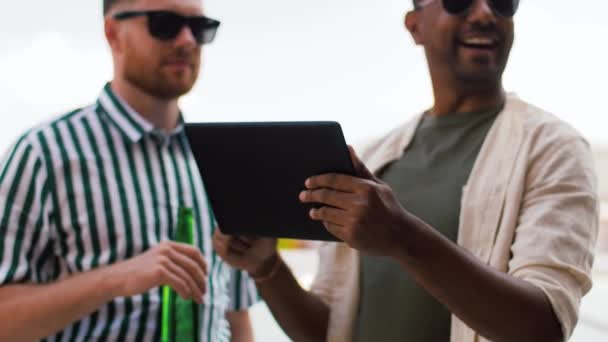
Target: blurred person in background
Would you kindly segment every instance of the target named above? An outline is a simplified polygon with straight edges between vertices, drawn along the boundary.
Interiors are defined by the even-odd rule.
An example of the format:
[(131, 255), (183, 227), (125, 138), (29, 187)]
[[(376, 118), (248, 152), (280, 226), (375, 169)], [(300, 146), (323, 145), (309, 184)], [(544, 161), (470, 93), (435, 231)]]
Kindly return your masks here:
[(514, 16), (518, 7), (518, 0), (417, 0), (404, 21), (416, 44), (424, 48), (434, 91), (434, 106), (361, 150), (361, 160), (353, 152), (352, 158), (358, 173), (357, 177), (336, 174), (318, 175), (306, 180), (300, 201), (322, 205), (309, 213), (312, 219), (322, 221), (327, 229), (345, 243), (324, 243), (320, 249), (320, 268), (310, 291), (302, 289), (276, 250), (274, 240), (224, 236), (217, 231), (213, 241), (219, 254), (234, 266), (248, 271), (256, 280), (258, 289), (280, 325), (294, 341), (566, 341), (576, 327), (581, 297), (590, 290), (593, 255), (598, 226), (598, 203), (596, 179), (589, 145), (573, 128), (546, 112), (503, 90), (502, 79), (514, 38)]
[[(191, 90), (199, 74), (202, 45), (213, 41), (219, 22), (204, 16), (200, 0), (104, 0), (104, 30), (114, 61), (114, 79), (106, 85), (95, 104), (72, 112), (31, 129), (16, 142), (0, 164), (0, 341), (31, 341), (45, 338), (50, 341), (159, 341), (161, 332), (161, 285), (170, 285), (181, 297), (196, 301), (198, 341), (252, 341), (253, 337), (247, 309), (258, 299), (254, 284), (244, 272), (231, 269), (212, 250), (212, 236), (215, 224), (197, 168), (184, 133), (178, 99)], [(194, 246), (171, 242), (176, 226), (178, 208), (183, 206), (193, 208)]]

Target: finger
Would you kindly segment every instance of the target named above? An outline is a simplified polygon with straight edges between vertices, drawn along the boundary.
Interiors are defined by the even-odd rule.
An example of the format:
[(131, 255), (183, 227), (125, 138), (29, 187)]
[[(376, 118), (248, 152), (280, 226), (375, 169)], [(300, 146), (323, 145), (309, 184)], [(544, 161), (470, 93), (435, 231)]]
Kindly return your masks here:
[(311, 177), (306, 180), (305, 183), (306, 188), (310, 190), (318, 189), (322, 188), (326, 188), (338, 191), (350, 193), (357, 193), (359, 192), (363, 182), (363, 179), (347, 175), (341, 174), (331, 173)]
[(315, 209), (311, 209), (309, 215), (313, 220), (326, 222), (342, 226), (346, 225), (348, 221), (348, 212), (344, 210), (338, 208), (324, 207)]
[[(246, 252), (244, 252), (241, 250), (234, 248), (231, 244), (228, 248), (227, 253), (228, 251), (229, 256), (238, 258), (240, 259), (244, 257)], [(235, 261), (237, 260), (232, 260)]]
[(216, 238), (216, 236), (215, 235), (212, 242), (213, 244), (213, 248), (218, 255), (222, 257), (225, 257), (228, 252), (228, 243), (222, 239), (220, 238)]
[(350, 144), (348, 147), (353, 165), (358, 176), (362, 178), (375, 181), (376, 179), (375, 175), (367, 168), (357, 155), (354, 149)]
[(323, 222), (323, 224), (329, 233), (330, 233), (339, 239), (343, 241), (344, 241), (344, 227), (333, 223), (327, 222)]
[(261, 238), (257, 237), (251, 236), (238, 236), (237, 238), (250, 245), (252, 245)]
[(187, 300), (192, 298), (196, 300), (197, 295), (200, 291), (195, 286), (193, 287), (189, 280), (187, 273), (170, 260), (163, 264), (164, 270), (164, 278), (162, 284), (169, 286), (179, 294), (182, 298)]
[(222, 233), (221, 228), (218, 226), (217, 225), (213, 236), (214, 239), (224, 240), (228, 240), (232, 237), (229, 235), (225, 235), (227, 234)]
[(182, 254), (176, 252), (169, 255), (172, 262), (180, 268), (186, 274), (189, 285), (194, 287), (192, 288), (201, 293), (200, 295), (204, 294), (206, 285), (206, 279), (207, 275), (193, 260)]
[(300, 201), (304, 203), (318, 203), (342, 209), (347, 209), (357, 198), (357, 196), (351, 193), (347, 193), (328, 189), (317, 189), (311, 190), (302, 191), (299, 196)]
[(222, 256), (226, 255), (228, 252), (231, 239), (231, 237), (227, 235), (219, 234), (216, 232), (213, 237), (213, 247), (218, 254)]
[(201, 268), (199, 264), (192, 259), (188, 257), (188, 255), (183, 254), (176, 250), (168, 255), (173, 262), (177, 264), (184, 269), (198, 281), (196, 282), (204, 282), (207, 276), (207, 273), (205, 269)]
[(251, 244), (247, 243), (248, 242), (243, 241), (243, 239), (236, 237), (234, 237), (230, 240), (229, 245), (231, 250), (235, 250), (241, 253), (242, 254), (244, 254), (251, 249)]
[(170, 242), (172, 248), (177, 251), (181, 254), (185, 255), (194, 261), (204, 272), (206, 274), (208, 273), (208, 269), (207, 264), (202, 254), (198, 248), (187, 244), (180, 243), (174, 242)]
[(221, 232), (219, 228), (220, 227), (216, 227), (216, 228), (213, 235), (212, 240), (215, 241), (217, 240), (218, 241), (224, 240), (226, 236), (223, 234)]

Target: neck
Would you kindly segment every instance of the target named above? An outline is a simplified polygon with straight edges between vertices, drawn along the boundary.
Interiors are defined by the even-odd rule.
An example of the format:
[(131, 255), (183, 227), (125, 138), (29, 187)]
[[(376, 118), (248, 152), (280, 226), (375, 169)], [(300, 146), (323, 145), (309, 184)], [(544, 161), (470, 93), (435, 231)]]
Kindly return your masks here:
[(437, 116), (446, 115), (456, 113), (466, 113), (479, 112), (492, 109), (497, 108), (504, 103), (506, 97), (501, 80), (492, 85), (464, 86), (459, 82), (447, 80), (437, 80), (433, 77), (433, 88), (435, 100), (434, 105), (429, 114)]
[(112, 81), (111, 86), (112, 90), (132, 107), (135, 111), (156, 128), (167, 132), (171, 132), (177, 127), (179, 119), (178, 99), (159, 99), (149, 94), (127, 81), (117, 77)]

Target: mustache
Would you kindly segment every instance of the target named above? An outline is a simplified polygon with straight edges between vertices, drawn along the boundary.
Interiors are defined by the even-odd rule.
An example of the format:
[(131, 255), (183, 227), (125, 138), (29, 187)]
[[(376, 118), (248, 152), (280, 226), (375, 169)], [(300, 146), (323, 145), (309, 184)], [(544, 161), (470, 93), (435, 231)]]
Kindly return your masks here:
[(163, 63), (169, 63), (172, 61), (185, 61), (192, 64), (195, 62), (199, 55), (196, 49), (194, 49), (181, 47), (176, 49), (170, 53), (164, 58), (162, 60)]
[(471, 24), (465, 29), (461, 32), (460, 37), (465, 36), (479, 35), (496, 37), (502, 42), (505, 38), (505, 34), (498, 27), (495, 23), (490, 22), (486, 23), (479, 22), (475, 22)]

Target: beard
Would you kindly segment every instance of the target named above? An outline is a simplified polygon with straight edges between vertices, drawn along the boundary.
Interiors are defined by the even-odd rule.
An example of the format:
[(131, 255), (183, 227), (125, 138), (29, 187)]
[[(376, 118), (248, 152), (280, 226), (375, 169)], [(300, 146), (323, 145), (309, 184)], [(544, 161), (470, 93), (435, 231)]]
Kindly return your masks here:
[[(136, 87), (154, 97), (165, 100), (169, 100), (178, 98), (188, 93), (193, 87), (198, 77), (200, 65), (200, 51), (198, 47), (196, 50), (177, 49), (167, 56), (163, 58), (153, 58), (152, 52), (140, 52), (139, 54), (133, 53), (126, 56), (124, 71), (125, 79)], [(174, 70), (168, 66), (168, 61), (177, 60), (187, 63), (187, 67)]]
[(506, 67), (506, 61), (494, 64), (482, 57), (478, 59), (474, 59), (471, 64), (458, 63), (454, 63), (452, 71), (456, 78), (458, 80), (465, 84), (476, 85), (492, 85), (498, 83), (502, 78), (502, 76)]

